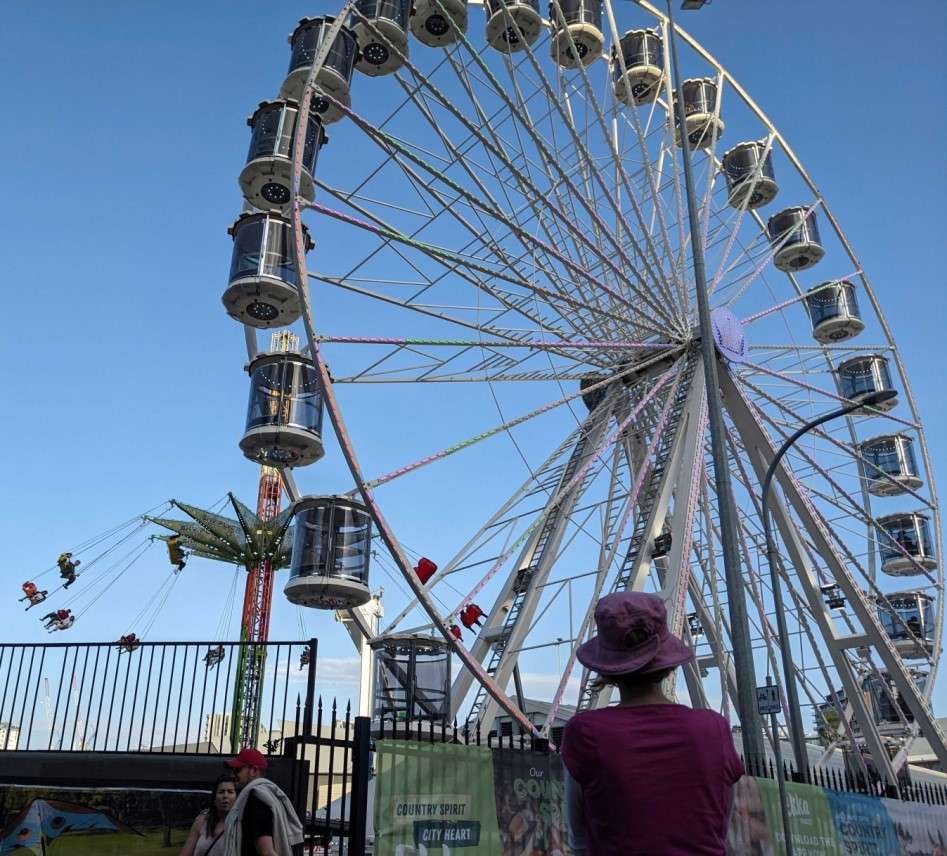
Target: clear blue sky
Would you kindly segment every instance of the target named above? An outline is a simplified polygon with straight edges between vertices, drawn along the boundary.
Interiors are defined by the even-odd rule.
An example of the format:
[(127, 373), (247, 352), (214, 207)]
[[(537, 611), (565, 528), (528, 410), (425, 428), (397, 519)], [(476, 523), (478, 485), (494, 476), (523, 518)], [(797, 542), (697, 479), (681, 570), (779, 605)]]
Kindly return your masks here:
[[(247, 148), (247, 113), (277, 90), (289, 57), (285, 36), (301, 15), (333, 11), (335, 7), (288, 2), (42, 3), (9, 0), (0, 34), (0, 89), (5, 119), (0, 144), (6, 205), (1, 232), (5, 326), (2, 342), (6, 402), (0, 437), (4, 470), (0, 506), (5, 534), (0, 547), (5, 596), (0, 604), (4, 640), (40, 640), (44, 635), (14, 601), (20, 582), (52, 562), (59, 551), (170, 496), (208, 505), (231, 489), (252, 505), (258, 472), (237, 450), (246, 402), (243, 333), (224, 313), (218, 299), (225, 283), (232, 243), (225, 232), (241, 205), (236, 180)], [(839, 217), (876, 287), (907, 362), (940, 476), (947, 475), (943, 264), (945, 177), (947, 10), (941, 2), (777, 3), (721, 0), (681, 20), (735, 75), (786, 135)], [(196, 561), (152, 634), (170, 638), (206, 638), (217, 624), (231, 571)], [(168, 572), (165, 562), (152, 554), (70, 638), (101, 639), (116, 635)], [(323, 657), (350, 658), (352, 646), (327, 614), (308, 619), (323, 641)], [(299, 479), (311, 491), (344, 483), (344, 464), (332, 455)], [(277, 594), (273, 636), (297, 638), (299, 631), (295, 615)], [(943, 688), (937, 693), (939, 713), (947, 708)]]

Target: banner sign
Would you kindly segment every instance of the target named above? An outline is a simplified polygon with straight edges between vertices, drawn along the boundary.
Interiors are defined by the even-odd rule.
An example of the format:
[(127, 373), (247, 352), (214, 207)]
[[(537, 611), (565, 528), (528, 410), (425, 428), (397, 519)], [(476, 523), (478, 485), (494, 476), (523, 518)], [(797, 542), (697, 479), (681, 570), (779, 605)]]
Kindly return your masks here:
[(503, 856), (567, 856), (567, 840), (564, 797), (564, 779), (560, 756), (550, 753), (502, 750), (493, 750), (493, 768), (496, 797), (496, 811)]
[[(376, 856), (569, 856), (562, 764), (559, 755), (489, 747), (391, 740), (377, 740), (374, 819)], [(814, 786), (786, 782), (789, 821), (796, 856), (947, 856), (947, 808), (826, 790)], [(728, 856), (781, 856), (786, 852), (777, 781), (744, 776), (735, 787), (727, 845)]]
[(455, 853), (459, 856), (496, 856), (500, 851), (491, 750), (487, 747), (394, 740), (377, 740), (376, 745), (376, 766), (374, 818), (375, 838), (374, 853), (379, 856), (443, 856)]

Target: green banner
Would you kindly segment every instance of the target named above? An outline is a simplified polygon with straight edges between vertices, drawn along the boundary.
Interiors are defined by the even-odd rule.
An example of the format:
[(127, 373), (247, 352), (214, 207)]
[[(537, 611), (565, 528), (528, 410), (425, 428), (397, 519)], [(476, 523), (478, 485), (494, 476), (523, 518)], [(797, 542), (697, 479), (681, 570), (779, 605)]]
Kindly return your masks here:
[(487, 747), (391, 740), (378, 740), (376, 744), (376, 784), (374, 814), (376, 856), (484, 856), (495, 856), (502, 851), (498, 832), (491, 750)]
[[(810, 785), (786, 782), (789, 822), (796, 856), (840, 856), (843, 852), (838, 845), (832, 813), (832, 807), (821, 789)], [(774, 853), (779, 854), (785, 853), (784, 836), (777, 781), (759, 778), (758, 783), (774, 840)]]

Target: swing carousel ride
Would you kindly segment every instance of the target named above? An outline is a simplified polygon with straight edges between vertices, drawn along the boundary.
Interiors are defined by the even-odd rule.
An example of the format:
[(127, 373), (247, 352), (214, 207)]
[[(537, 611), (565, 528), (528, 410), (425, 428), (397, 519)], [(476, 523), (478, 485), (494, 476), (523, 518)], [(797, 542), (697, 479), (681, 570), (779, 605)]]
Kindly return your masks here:
[[(265, 638), (275, 572), (289, 567), (284, 593), (293, 604), (346, 612), (369, 600), (369, 565), (383, 563), (398, 575), (386, 596), (387, 624), (379, 634), (357, 621), (378, 662), (377, 706), (393, 705), (390, 685), (415, 674), (407, 716), (493, 725), (499, 714), (546, 734), (560, 712), (606, 705), (610, 699), (575, 662), (575, 648), (593, 632), (593, 605), (605, 593), (627, 589), (655, 591), (666, 601), (671, 628), (697, 649), (680, 688), (692, 703), (739, 715), (741, 681), (771, 674), (786, 708), (786, 683), (793, 680), (822, 747), (849, 747), (893, 781), (918, 734), (947, 765), (947, 746), (929, 705), (941, 652), (943, 613), (940, 521), (927, 444), (905, 367), (875, 291), (832, 209), (782, 133), (714, 55), (679, 27), (680, 62), (670, 62), (668, 16), (647, 1), (553, 0), (544, 19), (538, 0), (356, 0), (332, 16), (303, 18), (290, 35), (290, 66), (276, 97), (252, 111), (249, 153), (238, 179), (245, 208), (230, 228), (234, 251), (223, 306), (246, 333), (250, 395), (242, 452), (263, 468), (257, 513), (228, 497), (233, 517), (174, 502), (187, 521), (152, 512), (64, 556), (63, 589), (42, 596), (95, 606), (92, 573), (124, 574), (140, 554), (123, 552), (132, 533), (160, 526), (175, 571), (130, 628), (144, 636), (188, 558), (230, 562), (249, 571), (242, 630), (247, 639)], [(734, 493), (738, 575), (725, 574), (682, 170), (682, 147), (691, 159), (713, 321), (727, 457)], [(883, 392), (887, 399), (813, 431), (790, 451), (777, 473), (773, 510), (793, 674), (783, 674), (763, 537), (759, 485), (776, 448), (798, 427), (827, 410)], [(339, 450), (353, 479), (330, 495), (300, 495), (294, 473)], [(522, 675), (554, 673), (546, 715), (538, 721), (522, 691)], [(736, 668), (732, 630), (735, 604), (744, 603), (753, 669)], [(424, 534), (417, 521), (432, 533), (427, 557), (404, 548)], [(262, 351), (258, 338), (276, 328), (283, 331)], [(278, 511), (283, 489), (292, 504)]]

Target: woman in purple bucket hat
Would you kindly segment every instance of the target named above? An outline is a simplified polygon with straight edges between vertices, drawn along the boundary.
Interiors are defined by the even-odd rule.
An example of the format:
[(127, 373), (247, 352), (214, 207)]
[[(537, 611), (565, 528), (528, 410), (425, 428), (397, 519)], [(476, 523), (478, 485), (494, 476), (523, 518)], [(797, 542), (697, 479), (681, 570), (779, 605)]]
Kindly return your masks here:
[(561, 757), (566, 768), (566, 788), (573, 856), (724, 856), (727, 823), (734, 785), (744, 773), (727, 721), (717, 713), (673, 703), (662, 691), (662, 681), (694, 657), (692, 650), (668, 631), (665, 604), (657, 595), (623, 591), (601, 598), (594, 611), (598, 634), (578, 648), (577, 657), (586, 668), (597, 673), (601, 684), (617, 687), (621, 699), (617, 705), (580, 712), (565, 725)]

